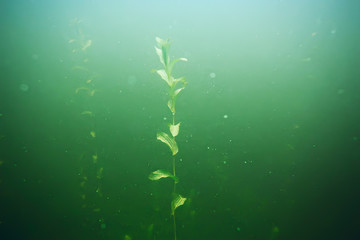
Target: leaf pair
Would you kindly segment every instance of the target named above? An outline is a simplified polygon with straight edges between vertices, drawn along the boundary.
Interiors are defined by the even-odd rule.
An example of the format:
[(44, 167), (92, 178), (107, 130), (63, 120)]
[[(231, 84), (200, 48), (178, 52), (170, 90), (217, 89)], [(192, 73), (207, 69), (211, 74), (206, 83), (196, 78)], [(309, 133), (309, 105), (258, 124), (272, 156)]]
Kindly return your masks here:
[(168, 145), (171, 151), (172, 151), (172, 155), (176, 155), (178, 152), (178, 148), (175, 138), (178, 135), (179, 131), (180, 123), (176, 124), (170, 124), (169, 127), (172, 137), (167, 134), (163, 132), (161, 132), (157, 133), (157, 139)]
[[(177, 183), (179, 182), (179, 178), (173, 175), (169, 172), (165, 170), (156, 170), (149, 175), (149, 179), (154, 181), (158, 180), (162, 178), (172, 178), (176, 184)], [(174, 215), (176, 209), (184, 204), (187, 199), (179, 194), (175, 194), (173, 199), (171, 203), (171, 214)]]
[(158, 47), (155, 47), (156, 52), (159, 57), (160, 61), (163, 65), (165, 69), (164, 71), (166, 72), (167, 76), (171, 76), (172, 70), (176, 62), (181, 61), (187, 61), (187, 59), (185, 58), (180, 58), (170, 61), (170, 58), (168, 53), (169, 51), (170, 45), (170, 41), (167, 39), (168, 40), (164, 40), (158, 37), (156, 37), (156, 40), (158, 44)]
[[(168, 102), (168, 106), (170, 110), (174, 115), (175, 113), (175, 104), (179, 93), (184, 89), (187, 84), (187, 83), (184, 77), (182, 77), (175, 80), (170, 88), (169, 92), (170, 98)], [(184, 85), (176, 90), (176, 84), (179, 83), (180, 82)]]
[[(157, 139), (163, 142), (167, 145), (168, 145), (171, 151), (172, 151), (172, 155), (176, 155), (178, 152), (178, 147), (176, 142), (174, 138), (171, 137), (167, 134), (163, 132), (159, 132), (158, 134), (157, 132)], [(176, 129), (174, 130), (174, 134)]]

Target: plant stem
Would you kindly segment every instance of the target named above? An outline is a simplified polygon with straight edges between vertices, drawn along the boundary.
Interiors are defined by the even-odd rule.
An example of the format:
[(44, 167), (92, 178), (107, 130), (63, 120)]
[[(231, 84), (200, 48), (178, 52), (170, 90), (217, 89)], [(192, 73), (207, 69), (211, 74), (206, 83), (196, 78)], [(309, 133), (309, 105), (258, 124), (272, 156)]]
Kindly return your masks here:
[(175, 214), (174, 212), (173, 219), (173, 226), (174, 236), (174, 240), (177, 240), (176, 231), (176, 223)]
[[(174, 240), (177, 240), (176, 227), (176, 221), (175, 212), (174, 210), (173, 217), (173, 226), (174, 236)], [(175, 156), (173, 156), (173, 176), (176, 177), (175, 159)], [(175, 195), (176, 189), (176, 182), (174, 181), (173, 195), (174, 193)], [(173, 125), (175, 125), (175, 113), (173, 113)]]

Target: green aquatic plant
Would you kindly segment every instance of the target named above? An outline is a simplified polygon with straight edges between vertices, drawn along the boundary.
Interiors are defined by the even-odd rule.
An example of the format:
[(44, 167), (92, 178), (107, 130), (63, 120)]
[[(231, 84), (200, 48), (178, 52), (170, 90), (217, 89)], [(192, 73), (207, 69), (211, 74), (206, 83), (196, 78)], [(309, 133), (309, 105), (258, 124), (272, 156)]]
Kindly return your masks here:
[(173, 179), (174, 183), (173, 192), (173, 199), (171, 203), (171, 214), (173, 217), (173, 223), (174, 239), (177, 239), (176, 231), (176, 227), (175, 210), (186, 202), (186, 198), (176, 192), (176, 186), (179, 182), (179, 179), (176, 175), (175, 160), (175, 156), (179, 151), (177, 143), (174, 138), (179, 134), (180, 126), (180, 122), (178, 123), (175, 122), (175, 106), (177, 98), (180, 92), (186, 87), (187, 83), (184, 77), (176, 78), (172, 77), (172, 71), (174, 66), (176, 62), (181, 61), (187, 61), (187, 58), (181, 58), (170, 60), (169, 53), (170, 44), (169, 40), (164, 40), (157, 37), (156, 40), (158, 46), (155, 48), (156, 52), (159, 57), (160, 61), (164, 68), (159, 70), (152, 70), (155, 72), (167, 83), (168, 87), (168, 94), (169, 98), (167, 104), (168, 107), (171, 112), (172, 116), (172, 121), (169, 125), (169, 130), (170, 134), (163, 132), (157, 132), (157, 139), (166, 144), (170, 149), (172, 153), (172, 173), (166, 170), (157, 170), (153, 172), (149, 175), (149, 180), (159, 180), (163, 178), (169, 178)]

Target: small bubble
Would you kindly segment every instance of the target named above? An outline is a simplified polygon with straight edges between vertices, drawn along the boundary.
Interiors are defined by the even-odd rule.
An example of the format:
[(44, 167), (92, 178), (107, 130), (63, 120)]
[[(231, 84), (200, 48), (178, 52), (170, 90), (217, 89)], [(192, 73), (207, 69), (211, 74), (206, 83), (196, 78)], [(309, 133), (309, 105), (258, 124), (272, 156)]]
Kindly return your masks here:
[(136, 76), (132, 75), (129, 75), (127, 79), (128, 85), (133, 86), (135, 86), (138, 80)]
[(213, 72), (209, 74), (210, 79), (211, 78), (215, 78), (216, 76), (217, 75)]
[(226, 114), (222, 117), (225, 119), (229, 118), (228, 117), (228, 115)]
[(340, 95), (344, 93), (346, 91), (343, 89), (338, 89), (337, 94)]
[(225, 164), (227, 164), (227, 161), (222, 162)]
[(35, 54), (32, 54), (32, 59), (34, 60), (38, 60), (39, 59), (39, 55)]

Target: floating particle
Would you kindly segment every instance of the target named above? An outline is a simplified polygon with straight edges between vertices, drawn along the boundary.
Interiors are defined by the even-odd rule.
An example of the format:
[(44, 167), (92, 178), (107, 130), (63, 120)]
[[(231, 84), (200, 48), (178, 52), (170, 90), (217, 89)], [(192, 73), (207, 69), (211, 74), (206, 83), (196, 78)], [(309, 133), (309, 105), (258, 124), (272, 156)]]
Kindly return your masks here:
[(21, 83), (19, 87), (21, 91), (26, 92), (29, 90), (29, 85), (28, 85), (24, 83), (22, 85)]
[(92, 116), (94, 114), (90, 111), (86, 110), (86, 111), (81, 112), (81, 115), (88, 115)]
[(225, 119), (229, 118), (228, 117), (228, 115), (226, 114), (222, 117)]
[(129, 235), (125, 235), (124, 240), (132, 240), (132, 239)]
[(90, 134), (94, 139), (96, 137), (96, 133), (93, 131), (91, 131)]
[(93, 163), (97, 163), (98, 157), (98, 155), (96, 154), (94, 155), (92, 155)]
[(216, 74), (212, 72), (212, 73), (209, 74), (210, 79), (211, 78), (215, 78), (216, 76)]

